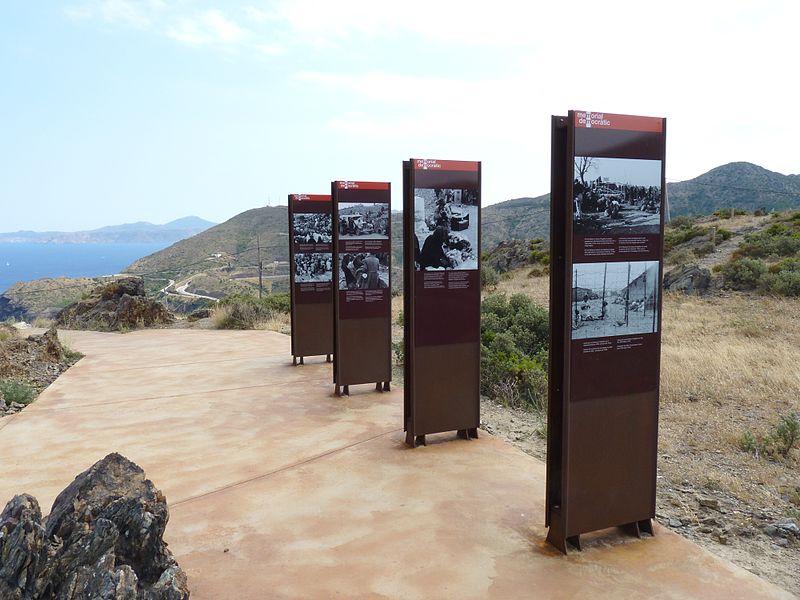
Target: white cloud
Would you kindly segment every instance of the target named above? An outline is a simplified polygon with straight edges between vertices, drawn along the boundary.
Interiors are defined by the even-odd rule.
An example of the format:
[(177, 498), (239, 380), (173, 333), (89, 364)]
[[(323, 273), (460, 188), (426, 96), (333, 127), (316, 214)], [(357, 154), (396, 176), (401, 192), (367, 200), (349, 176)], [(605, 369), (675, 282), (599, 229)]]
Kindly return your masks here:
[(212, 9), (203, 12), (191, 17), (184, 17), (179, 19), (176, 25), (170, 27), (167, 31), (168, 36), (180, 42), (192, 45), (221, 44), (238, 44), (250, 36), (249, 32), (218, 10)]
[(83, 20), (98, 19), (110, 23), (118, 23), (140, 28), (148, 28), (154, 23), (160, 13), (166, 8), (166, 4), (161, 0), (94, 0), (83, 4), (67, 7), (64, 12), (70, 18), (77, 20)]

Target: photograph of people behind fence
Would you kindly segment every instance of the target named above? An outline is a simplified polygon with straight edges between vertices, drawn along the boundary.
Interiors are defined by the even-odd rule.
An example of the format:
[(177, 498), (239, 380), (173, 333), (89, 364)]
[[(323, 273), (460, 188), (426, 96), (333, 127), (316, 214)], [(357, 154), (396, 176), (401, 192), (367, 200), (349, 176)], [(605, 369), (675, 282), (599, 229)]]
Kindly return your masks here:
[(389, 287), (389, 252), (383, 253), (352, 253), (340, 254), (339, 283), (339, 290), (380, 289), (385, 289)]
[(598, 234), (606, 235), (660, 233), (661, 216), (661, 160), (607, 158), (576, 156), (574, 164), (573, 199), (573, 228), (575, 233), (586, 235)]
[(389, 239), (389, 217), (390, 205), (383, 203), (339, 203), (339, 239)]
[(659, 261), (638, 261), (634, 262), (581, 263), (573, 264), (571, 309), (572, 315), (572, 340), (657, 332), (658, 324)]
[(293, 233), (295, 243), (305, 244), (314, 243), (332, 243), (331, 215), (322, 213), (293, 213)]
[(415, 261), (417, 270), (455, 269), (460, 270), (474, 270), (478, 268), (478, 231), (479, 223), (477, 190), (427, 188), (416, 188), (414, 192), (415, 196)]
[(330, 282), (332, 279), (332, 253), (294, 253), (295, 273), (295, 282), (299, 283), (310, 282)]

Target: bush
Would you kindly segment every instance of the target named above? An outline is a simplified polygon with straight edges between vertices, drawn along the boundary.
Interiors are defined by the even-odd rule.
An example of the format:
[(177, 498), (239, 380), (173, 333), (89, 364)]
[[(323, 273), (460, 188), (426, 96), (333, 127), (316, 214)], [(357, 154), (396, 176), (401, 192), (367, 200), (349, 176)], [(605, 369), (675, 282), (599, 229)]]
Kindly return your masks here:
[(402, 340), (397, 342), (392, 342), (392, 348), (396, 365), (399, 366), (404, 366), (404, 343)]
[(795, 412), (780, 417), (779, 421), (770, 432), (762, 435), (754, 434), (750, 431), (745, 431), (739, 441), (739, 446), (742, 451), (752, 454), (757, 457), (766, 456), (775, 456), (779, 454), (784, 457), (788, 457), (789, 452), (800, 443), (800, 418)]
[(775, 440), (779, 445), (778, 450), (783, 456), (787, 456), (790, 451), (797, 443), (800, 438), (800, 419), (796, 413), (791, 414), (781, 417), (779, 422), (775, 429)]
[(511, 406), (540, 410), (544, 407), (547, 395), (547, 354), (549, 338), (549, 324), (547, 312), (526, 296), (517, 293), (508, 298), (500, 293), (485, 297), (481, 307), (481, 393)]
[(677, 246), (708, 233), (708, 229), (696, 225), (690, 221), (686, 224), (681, 220), (677, 226), (675, 223), (679, 219), (675, 219), (665, 231), (664, 238), (664, 246), (665, 252), (668, 252)]
[(694, 250), (694, 253), (699, 257), (703, 257), (708, 255), (714, 252), (716, 248), (715, 244), (711, 241), (707, 241)]
[(726, 285), (732, 288), (743, 290), (757, 289), (763, 293), (781, 295), (791, 297), (800, 297), (800, 259), (790, 258), (768, 266), (761, 259), (745, 258), (741, 258), (730, 261), (720, 268), (725, 278)]
[(800, 259), (787, 259), (769, 267), (769, 272), (761, 276), (759, 283), (759, 288), (762, 292), (791, 297), (800, 297)]
[(746, 215), (747, 211), (743, 209), (737, 208), (720, 208), (714, 211), (713, 215), (721, 219), (729, 219), (733, 216), (739, 216)]
[(684, 249), (676, 250), (668, 254), (665, 260), (668, 265), (684, 265), (694, 261), (696, 257), (695, 253), (691, 250), (687, 248), (682, 248)]
[(720, 243), (720, 241), (726, 241), (733, 236), (733, 232), (725, 228), (717, 228), (715, 235), (716, 243)]
[(260, 323), (274, 319), (279, 315), (289, 313), (290, 307), (289, 294), (281, 293), (266, 296), (260, 299), (254, 296), (240, 295), (229, 296), (219, 302), (213, 311), (212, 319), (216, 327), (220, 329), (250, 329), (257, 328)]
[(722, 270), (726, 285), (735, 289), (754, 289), (758, 286), (761, 276), (767, 273), (767, 267), (763, 261), (757, 259), (745, 258), (741, 258), (724, 264)]
[(493, 267), (486, 265), (481, 267), (480, 275), (481, 281), (481, 290), (493, 290), (498, 284), (500, 280), (500, 275)]
[(0, 380), (0, 391), (5, 399), (6, 406), (9, 406), (13, 403), (17, 403), (27, 405), (34, 401), (37, 395), (36, 389), (32, 386), (23, 382), (11, 380)]

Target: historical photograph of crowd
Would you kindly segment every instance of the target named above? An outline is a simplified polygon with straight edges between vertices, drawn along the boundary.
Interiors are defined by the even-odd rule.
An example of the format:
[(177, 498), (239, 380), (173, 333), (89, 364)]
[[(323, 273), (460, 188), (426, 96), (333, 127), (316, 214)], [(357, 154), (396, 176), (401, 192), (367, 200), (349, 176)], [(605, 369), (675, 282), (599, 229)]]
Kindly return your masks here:
[(572, 298), (572, 339), (584, 339), (656, 332), (658, 324), (658, 299), (659, 265), (657, 261), (638, 261), (636, 262), (580, 263), (573, 265)]
[(339, 239), (389, 239), (389, 215), (390, 208), (389, 204), (379, 203), (339, 203)]
[(659, 233), (661, 217), (661, 161), (654, 160), (608, 158), (577, 156), (574, 163), (573, 200), (573, 226), (575, 232), (586, 235), (601, 234), (605, 235)]
[(382, 289), (389, 288), (389, 252), (384, 253), (353, 253), (340, 255), (339, 284), (339, 290)]
[(295, 282), (299, 283), (316, 282), (330, 282), (332, 278), (332, 253), (294, 253), (295, 271)]
[(332, 242), (332, 218), (330, 214), (318, 213), (293, 213), (293, 232), (295, 243), (306, 244), (315, 243), (319, 244)]
[(478, 234), (479, 220), (477, 191), (473, 190), (428, 188), (416, 188), (415, 193), (415, 261), (417, 270), (455, 269), (460, 270), (474, 270), (478, 268)]

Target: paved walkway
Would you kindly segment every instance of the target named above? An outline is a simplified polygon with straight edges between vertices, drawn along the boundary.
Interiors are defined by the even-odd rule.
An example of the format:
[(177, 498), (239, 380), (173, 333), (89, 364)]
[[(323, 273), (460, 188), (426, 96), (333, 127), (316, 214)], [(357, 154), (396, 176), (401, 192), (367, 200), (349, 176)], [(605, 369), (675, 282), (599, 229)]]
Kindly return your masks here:
[(612, 530), (585, 539), (585, 551), (563, 557), (543, 542), (544, 464), (484, 433), (478, 441), (456, 440), (454, 435), (433, 436), (429, 446), (411, 450), (402, 444), (402, 391), (377, 395), (370, 386), (355, 386), (351, 398), (334, 398), (330, 365), (310, 358), (305, 366), (290, 367), (288, 337), (269, 332), (158, 330), (124, 335), (64, 332), (62, 338), (87, 356), (51, 386), (36, 403), (18, 415), (0, 420), (0, 502), (25, 491), (37, 495), (45, 511), (74, 476), (113, 450), (140, 464), (169, 500), (171, 518), (165, 538), (189, 577), (193, 600), (288, 598), (649, 598), (672, 599), (793, 598), (789, 594), (712, 555), (659, 526), (656, 537), (635, 541)]

